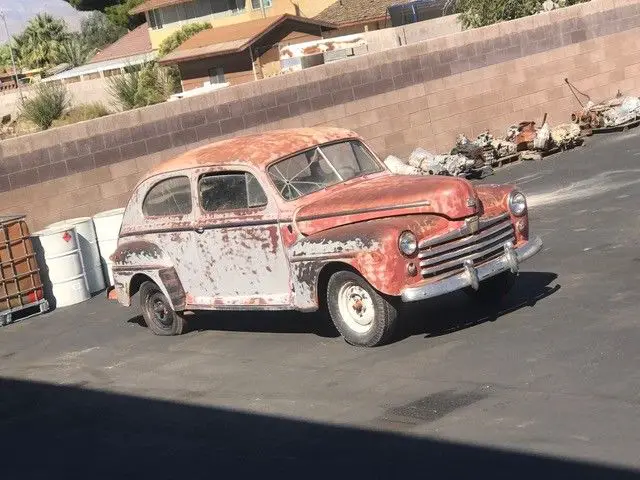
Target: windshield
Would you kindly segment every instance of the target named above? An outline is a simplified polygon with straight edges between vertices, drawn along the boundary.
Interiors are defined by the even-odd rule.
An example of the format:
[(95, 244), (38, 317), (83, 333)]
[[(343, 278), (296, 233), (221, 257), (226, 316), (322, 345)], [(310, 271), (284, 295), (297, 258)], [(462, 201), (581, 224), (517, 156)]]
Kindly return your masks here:
[(346, 141), (338, 143), (317, 147), (276, 163), (268, 168), (269, 175), (282, 197), (286, 200), (292, 200), (342, 182), (365, 175), (382, 171), (382, 167), (360, 141)]

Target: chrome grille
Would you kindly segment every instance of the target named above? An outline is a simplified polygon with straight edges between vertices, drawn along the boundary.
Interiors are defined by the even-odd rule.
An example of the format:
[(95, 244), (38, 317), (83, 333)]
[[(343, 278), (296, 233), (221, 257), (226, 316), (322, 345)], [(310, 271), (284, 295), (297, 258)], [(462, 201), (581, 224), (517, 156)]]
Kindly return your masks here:
[(419, 257), (422, 276), (428, 278), (457, 273), (462, 270), (465, 261), (470, 260), (476, 265), (498, 257), (504, 253), (504, 245), (509, 242), (515, 243), (515, 236), (513, 227), (508, 214), (504, 214), (496, 217), (481, 219), (478, 223), (478, 230), (473, 234), (469, 223), (457, 230), (436, 238), (429, 239), (420, 243)]

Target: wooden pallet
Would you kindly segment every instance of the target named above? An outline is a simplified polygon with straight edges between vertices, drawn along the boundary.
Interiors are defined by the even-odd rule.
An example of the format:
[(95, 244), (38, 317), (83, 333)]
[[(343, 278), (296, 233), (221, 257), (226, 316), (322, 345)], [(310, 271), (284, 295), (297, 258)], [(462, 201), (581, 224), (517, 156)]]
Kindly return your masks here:
[(49, 309), (49, 304), (47, 300), (43, 299), (34, 303), (6, 310), (0, 311), (0, 326), (5, 326), (18, 321), (22, 320), (47, 312)]
[(544, 151), (538, 152), (541, 154), (542, 158), (558, 153), (563, 150), (559, 147), (554, 147), (554, 148)]
[(493, 160), (490, 165), (494, 168), (501, 167), (503, 166), (520, 160), (520, 156), (519, 152), (514, 154), (510, 155)]
[(636, 119), (625, 123), (620, 125), (608, 127), (596, 128), (592, 129), (592, 134), (598, 134), (616, 132), (625, 131), (631, 128), (634, 128), (640, 125), (640, 118), (636, 118)]

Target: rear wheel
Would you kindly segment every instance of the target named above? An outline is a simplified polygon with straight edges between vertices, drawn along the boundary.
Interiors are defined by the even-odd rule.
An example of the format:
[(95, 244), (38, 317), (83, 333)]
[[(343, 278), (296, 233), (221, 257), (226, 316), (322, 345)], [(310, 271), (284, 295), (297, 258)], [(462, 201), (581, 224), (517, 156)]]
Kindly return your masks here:
[(470, 288), (468, 288), (464, 291), (472, 298), (481, 302), (487, 303), (499, 301), (508, 294), (513, 287), (515, 283), (517, 275), (509, 271), (499, 274), (486, 280), (481, 282), (477, 291)]
[(397, 310), (391, 303), (368, 284), (361, 276), (349, 271), (340, 271), (335, 273), (330, 277), (327, 287), (327, 305), (333, 322), (338, 330), (347, 342), (353, 345), (365, 347), (372, 347), (384, 344), (391, 338), (397, 323)]
[(152, 282), (145, 282), (140, 288), (140, 297), (143, 316), (148, 327), (154, 334), (162, 336), (170, 336), (182, 334), (185, 327), (185, 322), (184, 318), (173, 310), (169, 301), (156, 284)]

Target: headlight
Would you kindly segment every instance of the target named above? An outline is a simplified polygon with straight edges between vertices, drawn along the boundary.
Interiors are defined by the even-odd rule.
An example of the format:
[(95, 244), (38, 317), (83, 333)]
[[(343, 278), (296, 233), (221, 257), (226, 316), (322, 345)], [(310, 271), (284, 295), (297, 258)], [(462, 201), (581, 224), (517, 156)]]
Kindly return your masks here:
[(509, 209), (513, 215), (518, 216), (522, 216), (526, 212), (527, 208), (526, 197), (522, 193), (517, 191), (513, 191), (509, 196), (508, 201), (508, 205)]
[(418, 248), (418, 242), (416, 237), (414, 233), (410, 231), (403, 231), (399, 237), (398, 243), (399, 249), (403, 254), (407, 256), (411, 256), (415, 254)]

